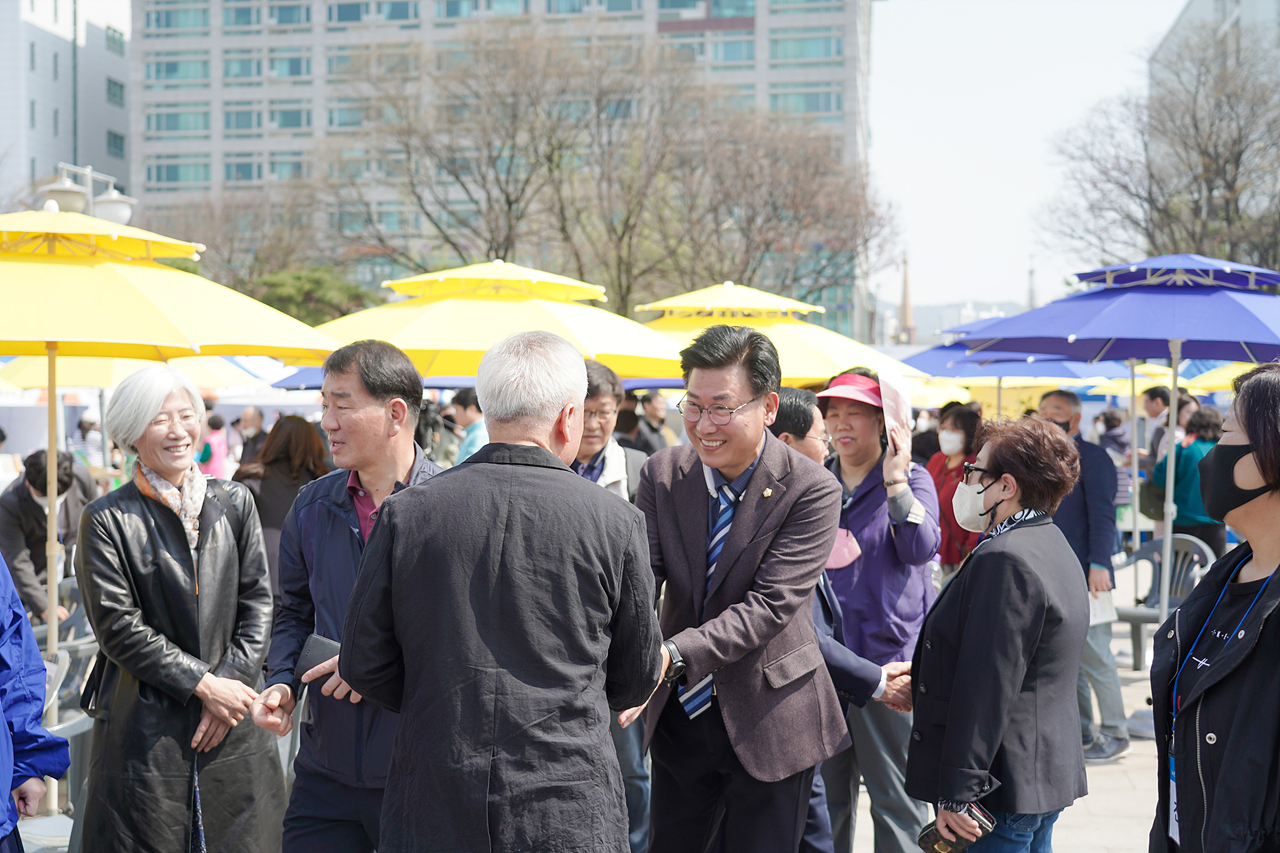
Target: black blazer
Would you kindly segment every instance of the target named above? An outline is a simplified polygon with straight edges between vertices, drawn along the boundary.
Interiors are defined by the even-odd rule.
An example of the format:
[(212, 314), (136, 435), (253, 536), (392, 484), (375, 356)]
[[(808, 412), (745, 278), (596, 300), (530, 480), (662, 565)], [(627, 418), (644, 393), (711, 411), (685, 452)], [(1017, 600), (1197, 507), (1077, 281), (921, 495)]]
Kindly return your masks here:
[(1064, 808), (1087, 792), (1076, 697), (1078, 670), (1089, 622), (1086, 586), (1073, 550), (1048, 516), (1022, 523), (980, 544), (939, 597), (927, 616), (912, 660), (914, 715), (906, 778), (906, 792), (931, 804), (941, 799), (981, 803), (991, 811), (1038, 814)]

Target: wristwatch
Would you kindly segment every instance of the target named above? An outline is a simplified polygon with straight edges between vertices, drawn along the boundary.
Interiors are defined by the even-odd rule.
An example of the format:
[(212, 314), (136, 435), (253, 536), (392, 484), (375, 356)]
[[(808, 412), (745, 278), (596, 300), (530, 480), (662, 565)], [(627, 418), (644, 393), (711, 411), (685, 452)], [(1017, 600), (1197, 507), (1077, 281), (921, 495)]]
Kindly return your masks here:
[(883, 485), (887, 488), (895, 485), (902, 484), (906, 484), (910, 482), (906, 477), (892, 480), (885, 480)]
[(664, 683), (669, 686), (673, 686), (683, 678), (686, 668), (686, 664), (675, 645), (669, 640), (665, 640), (662, 644), (667, 650), (670, 656), (671, 661), (664, 679)]

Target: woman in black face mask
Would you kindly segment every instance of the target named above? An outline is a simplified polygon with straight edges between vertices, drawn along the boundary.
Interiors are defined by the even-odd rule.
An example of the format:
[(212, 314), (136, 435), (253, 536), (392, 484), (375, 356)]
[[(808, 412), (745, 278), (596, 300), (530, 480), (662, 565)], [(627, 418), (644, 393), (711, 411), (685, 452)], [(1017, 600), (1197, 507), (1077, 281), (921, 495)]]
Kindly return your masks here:
[(1236, 399), (1226, 417), (1221, 440), (1199, 463), (1201, 497), (1208, 517), (1232, 526), (1246, 541), (1219, 559), (1156, 634), (1151, 679), (1159, 761), (1159, 801), (1150, 840), (1150, 851), (1190, 853), (1228, 849), (1242, 852), (1280, 850), (1280, 692), (1275, 685), (1280, 663), (1280, 584), (1270, 583), (1280, 560), (1280, 363), (1259, 366), (1235, 380)]

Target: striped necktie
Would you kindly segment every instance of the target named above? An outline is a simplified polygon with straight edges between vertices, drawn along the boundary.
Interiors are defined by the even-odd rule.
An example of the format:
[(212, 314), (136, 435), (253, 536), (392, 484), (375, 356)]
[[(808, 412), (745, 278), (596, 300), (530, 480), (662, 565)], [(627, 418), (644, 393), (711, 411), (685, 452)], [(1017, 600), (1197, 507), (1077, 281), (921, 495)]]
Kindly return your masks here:
[[(708, 590), (733, 519), (736, 505), (736, 496), (728, 484), (718, 487), (719, 512), (708, 539), (706, 585)], [(708, 708), (714, 689), (712, 675), (709, 674), (698, 683), (689, 687), (678, 687), (679, 700), (691, 720)]]

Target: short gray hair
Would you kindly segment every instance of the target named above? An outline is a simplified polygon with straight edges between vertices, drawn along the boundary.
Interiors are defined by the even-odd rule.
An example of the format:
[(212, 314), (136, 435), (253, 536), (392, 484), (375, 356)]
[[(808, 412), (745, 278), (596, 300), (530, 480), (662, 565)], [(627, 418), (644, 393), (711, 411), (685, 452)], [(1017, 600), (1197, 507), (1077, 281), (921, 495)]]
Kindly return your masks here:
[(583, 356), (567, 340), (550, 332), (534, 331), (512, 335), (489, 349), (482, 358), (476, 377), (476, 390), (481, 409), (490, 423), (521, 423), (541, 427), (551, 424), (566, 404), (573, 403), (581, 406), (586, 397), (587, 377)]
[(104, 425), (109, 438), (119, 446), (133, 449), (151, 421), (156, 417), (168, 396), (175, 391), (182, 390), (187, 393), (202, 423), (205, 416), (205, 407), (198, 388), (184, 373), (168, 365), (163, 364), (141, 369), (127, 376), (114, 391), (104, 416)]
[(1061, 399), (1068, 404), (1073, 414), (1080, 414), (1082, 411), (1082, 402), (1079, 396), (1073, 392), (1061, 389), (1055, 389), (1044, 393), (1040, 399), (1041, 403), (1050, 398), (1057, 398)]

